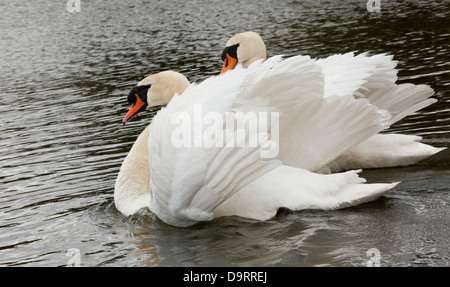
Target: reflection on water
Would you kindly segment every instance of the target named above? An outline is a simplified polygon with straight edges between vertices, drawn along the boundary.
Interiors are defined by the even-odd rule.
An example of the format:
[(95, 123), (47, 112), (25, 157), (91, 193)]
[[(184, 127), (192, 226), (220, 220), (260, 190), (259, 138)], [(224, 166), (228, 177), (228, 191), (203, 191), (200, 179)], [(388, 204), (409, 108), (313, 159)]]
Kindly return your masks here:
[(307, 211), (265, 222), (257, 222), (239, 218), (224, 218), (182, 229), (167, 226), (147, 211), (125, 218), (115, 209), (113, 202), (114, 181), (122, 161), (138, 134), (150, 121), (151, 113), (142, 114), (125, 127), (120, 123), (128, 107), (126, 96), (135, 83), (147, 75), (161, 70), (174, 69), (184, 74), (192, 81), (199, 81), (220, 71), (220, 53), (227, 39), (238, 31), (255, 30), (265, 38), (269, 55), (283, 54), (287, 55), (306, 54), (317, 57), (352, 51), (388, 52), (394, 54), (399, 63), (399, 81), (432, 85), (439, 102), (393, 126), (393, 131), (424, 136), (424, 142), (439, 146), (448, 146), (450, 139), (449, 103), (450, 99), (449, 26), (450, 7), (448, 1), (392, 2), (382, 1), (381, 13), (368, 13), (365, 1), (279, 1), (240, 1), (232, 10), (226, 1), (211, 1), (201, 4), (175, 1), (82, 1), (81, 12), (68, 13), (64, 1), (13, 1), (1, 1), (0, 33), (0, 136), (0, 266), (66, 266), (66, 251), (71, 248), (80, 249), (82, 266), (328, 266), (365, 266), (368, 248), (380, 249), (382, 265), (403, 266), (448, 266), (449, 256), (448, 208), (450, 179), (448, 150), (414, 167), (364, 171), (363, 175), (371, 181), (403, 181), (396, 189), (378, 201), (349, 209), (331, 212)]

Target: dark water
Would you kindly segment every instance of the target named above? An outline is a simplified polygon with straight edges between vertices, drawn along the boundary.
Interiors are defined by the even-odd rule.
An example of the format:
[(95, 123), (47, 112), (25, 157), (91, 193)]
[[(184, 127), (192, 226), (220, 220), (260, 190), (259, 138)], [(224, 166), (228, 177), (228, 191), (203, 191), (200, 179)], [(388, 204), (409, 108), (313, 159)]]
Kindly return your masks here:
[[(448, 150), (413, 167), (364, 171), (363, 175), (371, 182), (403, 181), (394, 190), (375, 202), (339, 211), (303, 211), (284, 218), (261, 222), (238, 218), (222, 218), (188, 228), (174, 228), (163, 224), (148, 212), (124, 218), (113, 205), (114, 182), (122, 161), (140, 131), (149, 123), (151, 113), (144, 113), (124, 127), (120, 122), (129, 107), (125, 97), (131, 88), (146, 75), (166, 69), (174, 69), (184, 74), (192, 81), (199, 81), (221, 70), (220, 53), (228, 38), (238, 32), (253, 30), (259, 32), (266, 41), (269, 55), (282, 54), (290, 55), (303, 54), (319, 57), (352, 51), (389, 52), (399, 61), (400, 82), (427, 83), (435, 89), (439, 102), (396, 124), (392, 130), (424, 136), (424, 142), (441, 147), (450, 145), (450, 1), (381, 1), (381, 13), (368, 13), (365, 1), (101, 1), (81, 0), (81, 12), (68, 13), (65, 1), (32, 1), (14, 0), (0, 2), (0, 245), (0, 266), (65, 266), (70, 258), (84, 266), (365, 266), (372, 256), (366, 252), (372, 248), (379, 249), (380, 266), (449, 266), (450, 258), (449, 206), (450, 176)], [(73, 248), (78, 256), (67, 256), (67, 251)]]

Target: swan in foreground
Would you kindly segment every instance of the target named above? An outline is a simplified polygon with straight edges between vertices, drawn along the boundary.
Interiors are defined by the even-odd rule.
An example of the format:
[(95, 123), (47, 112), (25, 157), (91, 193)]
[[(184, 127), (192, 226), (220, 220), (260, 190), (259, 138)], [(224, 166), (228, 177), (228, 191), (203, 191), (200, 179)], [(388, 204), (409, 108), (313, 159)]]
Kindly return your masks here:
[[(258, 60), (246, 69), (239, 67), (223, 75), (211, 77), (198, 84), (190, 84), (184, 76), (172, 71), (162, 72), (144, 79), (130, 92), (128, 99), (132, 106), (124, 119), (124, 123), (137, 113), (147, 108), (167, 103), (154, 117), (150, 125), (140, 134), (123, 163), (116, 181), (114, 197), (117, 209), (126, 215), (131, 215), (141, 208), (147, 207), (167, 224), (183, 227), (222, 216), (239, 216), (259, 220), (266, 220), (275, 216), (280, 207), (294, 210), (319, 209), (328, 210), (348, 207), (374, 200), (394, 187), (398, 183), (379, 183), (367, 184), (358, 174), (361, 170), (353, 170), (341, 173), (323, 174), (311, 172), (321, 168), (349, 149), (383, 129), (385, 119), (367, 99), (355, 99), (350, 95), (346, 97), (323, 97), (324, 83), (322, 71), (315, 61), (307, 57), (298, 56), (286, 59), (274, 57), (264, 62)], [(258, 134), (246, 127), (231, 129), (225, 123), (235, 122), (252, 113), (265, 116), (258, 118)], [(267, 115), (272, 118), (264, 123)]]
[[(385, 122), (385, 129), (396, 122), (409, 115), (436, 102), (435, 98), (429, 98), (435, 93), (428, 85), (396, 84), (397, 78), (396, 61), (393, 61), (392, 56), (382, 54), (370, 56), (366, 53), (356, 55), (351, 51), (350, 53), (335, 55), (316, 61), (324, 76), (324, 90), (323, 97), (352, 95), (356, 98), (366, 98), (381, 111), (386, 111), (391, 118)], [(412, 165), (443, 150), (446, 148), (437, 148), (419, 142), (423, 139), (419, 136), (388, 133), (390, 134), (376, 134), (328, 164), (321, 172), (334, 172), (352, 169), (364, 168), (376, 168)], [(228, 40), (221, 56), (223, 63), (222, 74), (239, 65), (246, 68), (256, 61), (266, 59), (266, 47), (261, 36), (254, 32), (246, 32), (237, 34)]]

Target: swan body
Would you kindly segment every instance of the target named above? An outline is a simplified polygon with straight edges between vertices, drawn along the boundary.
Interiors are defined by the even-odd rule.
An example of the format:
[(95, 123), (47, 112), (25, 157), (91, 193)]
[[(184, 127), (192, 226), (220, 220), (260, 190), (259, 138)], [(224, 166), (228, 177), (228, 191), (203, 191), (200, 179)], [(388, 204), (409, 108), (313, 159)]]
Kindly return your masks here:
[[(124, 161), (116, 181), (115, 198), (116, 207), (126, 215), (132, 214), (142, 207), (148, 206), (161, 220), (168, 224), (181, 227), (222, 216), (236, 215), (264, 221), (274, 216), (280, 207), (287, 207), (293, 210), (310, 209), (334, 209), (347, 207), (374, 200), (394, 187), (397, 183), (366, 184), (364, 179), (358, 176), (359, 170), (330, 174), (321, 174), (312, 172), (322, 168), (356, 145), (376, 134), (384, 128), (384, 116), (366, 99), (355, 99), (352, 95), (324, 97), (324, 81), (322, 72), (316, 61), (304, 56), (285, 59), (273, 57), (264, 62), (256, 61), (246, 69), (239, 67), (223, 75), (212, 77), (198, 84), (191, 84), (181, 93), (177, 92), (167, 98), (168, 105), (157, 113), (150, 124), (140, 135)], [(235, 138), (239, 131), (235, 130), (223, 137), (214, 137), (215, 145), (205, 146), (194, 137), (189, 139), (187, 146), (174, 145), (174, 132), (180, 130), (180, 120), (199, 116), (197, 106), (202, 106), (202, 113), (215, 113), (222, 120), (236, 120), (238, 114), (253, 111), (278, 113), (279, 121), (266, 126), (264, 131), (272, 137), (262, 137), (257, 145), (236, 145)], [(194, 121), (181, 127), (188, 134), (198, 132), (204, 137), (212, 128), (221, 133), (225, 129), (223, 121)], [(264, 156), (268, 142), (275, 143), (278, 152)], [(252, 133), (245, 129), (243, 142), (249, 142)], [(280, 131), (278, 140), (271, 134), (277, 127)], [(172, 74), (165, 74), (169, 82), (176, 82)], [(146, 102), (144, 106), (151, 107), (154, 103)]]
[(128, 216), (133, 214), (140, 209), (149, 206), (151, 193), (149, 185), (150, 177), (150, 168), (148, 158), (147, 140), (149, 136), (150, 126), (149, 124), (138, 137), (134, 144), (122, 163), (119, 173), (116, 179), (115, 186), (114, 199), (116, 208), (124, 214)]
[[(350, 53), (334, 55), (323, 59), (317, 59), (316, 64), (320, 67), (324, 77), (324, 90), (323, 97), (344, 96), (352, 95), (356, 98), (366, 98), (390, 119), (384, 122), (385, 130), (403, 118), (415, 112), (436, 102), (435, 98), (429, 98), (435, 93), (428, 85), (396, 84), (397, 78), (396, 62), (389, 55), (383, 54), (370, 56), (366, 53), (356, 55), (351, 51)], [(436, 148), (419, 142), (422, 138), (413, 136), (397, 136), (380, 134), (356, 147), (352, 150), (344, 154), (327, 168), (322, 169), (322, 172), (337, 172), (357, 168), (377, 168), (410, 165), (444, 150), (446, 148)], [(236, 35), (229, 39), (222, 54), (223, 64), (222, 73), (229, 71), (237, 65), (241, 65), (245, 68), (255, 61), (266, 59), (266, 47), (261, 37), (256, 32), (244, 32)]]

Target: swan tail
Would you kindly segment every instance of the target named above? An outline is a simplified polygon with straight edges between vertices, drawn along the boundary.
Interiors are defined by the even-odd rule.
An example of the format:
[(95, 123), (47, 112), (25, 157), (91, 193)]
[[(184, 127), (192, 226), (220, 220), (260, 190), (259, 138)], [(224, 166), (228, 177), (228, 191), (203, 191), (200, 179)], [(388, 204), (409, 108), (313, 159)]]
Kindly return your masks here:
[(323, 202), (318, 205), (318, 208), (326, 210), (330, 210), (346, 208), (373, 201), (377, 199), (399, 184), (401, 182), (385, 183), (371, 183), (367, 184), (365, 179), (359, 176), (359, 173), (363, 170), (359, 169), (360, 170), (352, 170), (341, 173), (334, 174), (329, 176), (343, 177), (337, 187), (337, 188), (325, 194), (321, 194)]
[(346, 208), (373, 201), (377, 199), (399, 184), (399, 182), (395, 182), (390, 184), (378, 183), (366, 184), (362, 185), (356, 184), (350, 184), (345, 186), (339, 190), (335, 197), (335, 205), (331, 209), (341, 209)]
[(398, 182), (386, 184), (382, 183), (373, 183), (367, 184), (365, 179), (359, 176), (360, 170), (353, 170), (342, 173), (329, 174), (325, 175), (310, 172), (303, 169), (287, 166), (282, 166), (269, 172), (260, 178), (254, 181), (236, 193), (214, 210), (215, 217), (235, 215), (260, 220), (266, 220), (275, 216), (278, 209), (282, 207), (288, 208), (294, 211), (317, 209), (322, 210), (331, 210), (345, 208), (375, 200), (396, 186)]

